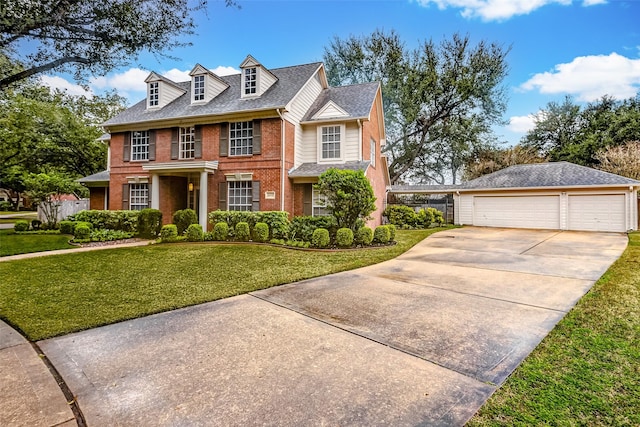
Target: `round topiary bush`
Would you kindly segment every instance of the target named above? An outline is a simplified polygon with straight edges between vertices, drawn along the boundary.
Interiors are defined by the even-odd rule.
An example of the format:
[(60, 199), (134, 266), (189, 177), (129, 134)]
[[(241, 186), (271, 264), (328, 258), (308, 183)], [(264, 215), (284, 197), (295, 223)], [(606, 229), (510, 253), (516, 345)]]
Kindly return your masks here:
[(387, 244), (390, 240), (390, 234), (391, 234), (388, 226), (377, 226), (374, 232), (374, 242), (383, 244)]
[(29, 227), (29, 222), (25, 220), (17, 220), (14, 224), (14, 229), (17, 233), (18, 232), (28, 231)]
[(373, 240), (373, 230), (369, 227), (364, 226), (358, 229), (355, 235), (355, 241), (357, 245), (367, 246), (371, 244)]
[(177, 232), (177, 226), (174, 224), (167, 224), (162, 227), (160, 233), (160, 238), (162, 242), (173, 242), (177, 240), (178, 233)]
[(389, 241), (391, 242), (395, 241), (396, 233), (396, 226), (392, 224), (388, 224), (385, 226), (387, 226), (390, 232), (390, 237)]
[(268, 241), (269, 239), (269, 227), (266, 223), (262, 222), (259, 222), (255, 224), (254, 229), (254, 233), (253, 240), (256, 242), (263, 243)]
[(60, 229), (60, 233), (63, 234), (74, 234), (74, 230), (76, 225), (76, 221), (62, 221), (59, 223)]
[(192, 224), (190, 225), (189, 225), (186, 231), (186, 237), (187, 241), (192, 242), (199, 242), (204, 240), (204, 234), (202, 226), (199, 224)]
[(213, 232), (213, 240), (218, 241), (226, 241), (228, 237), (229, 232), (229, 228), (227, 223), (225, 222), (219, 222), (215, 224)]
[(91, 224), (86, 222), (78, 222), (74, 230), (74, 240), (82, 241), (83, 240), (88, 240), (90, 239), (91, 231)]
[(321, 228), (317, 228), (313, 233), (311, 242), (314, 247), (321, 248), (325, 248), (329, 245), (330, 241), (329, 232), (327, 229)]
[(198, 223), (197, 214), (193, 209), (184, 209), (176, 211), (173, 215), (173, 223), (177, 226), (178, 234), (181, 235), (187, 230), (190, 225)]
[(336, 242), (339, 247), (343, 248), (347, 248), (352, 246), (354, 239), (354, 235), (352, 230), (348, 228), (339, 228), (336, 233)]
[(250, 237), (250, 231), (249, 224), (246, 222), (240, 222), (236, 224), (235, 231), (235, 237), (237, 241), (248, 241)]

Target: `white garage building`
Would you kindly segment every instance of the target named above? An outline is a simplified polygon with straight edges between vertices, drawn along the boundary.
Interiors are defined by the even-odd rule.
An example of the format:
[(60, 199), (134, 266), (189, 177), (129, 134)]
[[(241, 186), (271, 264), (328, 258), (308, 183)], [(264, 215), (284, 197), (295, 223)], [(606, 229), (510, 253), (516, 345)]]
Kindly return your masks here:
[(623, 232), (638, 229), (638, 197), (639, 181), (566, 162), (556, 162), (513, 166), (481, 177), (458, 186), (454, 193), (455, 212), (454, 219), (455, 224), (496, 227)]

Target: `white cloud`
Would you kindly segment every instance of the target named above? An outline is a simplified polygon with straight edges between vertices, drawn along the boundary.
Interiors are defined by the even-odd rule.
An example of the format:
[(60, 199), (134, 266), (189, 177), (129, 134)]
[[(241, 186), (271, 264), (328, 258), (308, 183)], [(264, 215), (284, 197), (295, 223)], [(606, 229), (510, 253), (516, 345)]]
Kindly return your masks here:
[(92, 92), (87, 90), (81, 86), (77, 84), (70, 82), (63, 78), (58, 76), (54, 76), (42, 75), (40, 78), (40, 82), (44, 85), (49, 87), (52, 89), (58, 89), (65, 92), (70, 95), (79, 95), (92, 96)]
[(240, 73), (240, 71), (230, 66), (219, 66), (214, 69), (210, 70), (215, 74), (219, 76), (226, 76)]
[[(418, 3), (424, 6), (429, 6), (434, 3), (439, 9), (453, 8), (462, 9), (461, 15), (466, 18), (480, 18), (486, 21), (500, 21), (509, 19), (514, 16), (528, 14), (537, 9), (550, 4), (571, 5), (574, 0), (417, 0)], [(582, 6), (589, 6), (606, 3), (606, 0), (582, 0)]]
[(189, 74), (191, 70), (179, 70), (175, 68), (172, 69), (162, 73), (162, 75), (170, 80), (175, 82), (179, 82), (190, 81), (191, 79), (190, 75)]
[(109, 76), (95, 78), (90, 82), (91, 86), (100, 89), (116, 89), (120, 92), (128, 92), (132, 91), (137, 92), (142, 92), (146, 91), (146, 84), (144, 81), (150, 73), (139, 68), (131, 68), (126, 71)]
[(526, 116), (514, 116), (509, 119), (509, 123), (507, 127), (510, 131), (523, 134), (527, 132), (535, 127), (535, 121), (536, 115), (530, 114)]
[(575, 95), (579, 101), (590, 102), (607, 95), (620, 99), (624, 99), (635, 96), (640, 89), (640, 59), (631, 59), (620, 55), (614, 52), (609, 55), (596, 55), (577, 57), (570, 63), (559, 64), (555, 66), (553, 71), (535, 74), (532, 78), (519, 87), (524, 90), (537, 90), (541, 93), (548, 94), (568, 94)]

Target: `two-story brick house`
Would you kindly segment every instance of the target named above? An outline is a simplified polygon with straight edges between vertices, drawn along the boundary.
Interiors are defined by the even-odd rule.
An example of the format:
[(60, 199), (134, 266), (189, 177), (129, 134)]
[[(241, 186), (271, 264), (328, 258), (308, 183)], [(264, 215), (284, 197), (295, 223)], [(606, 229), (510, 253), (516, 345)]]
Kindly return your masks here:
[(322, 198), (311, 188), (321, 173), (332, 167), (344, 169), (363, 170), (373, 186), (378, 208), (370, 225), (379, 224), (389, 181), (386, 157), (380, 153), (385, 141), (384, 116), (379, 82), (334, 88), (328, 85), (323, 64), (315, 63), (269, 70), (249, 55), (240, 66), (241, 74), (220, 77), (198, 64), (191, 71), (191, 81), (177, 83), (152, 72), (147, 79), (147, 98), (103, 124), (110, 136), (109, 170), (80, 180), (91, 189), (91, 209), (140, 209), (147, 207), (161, 209), (165, 223), (170, 222), (174, 211), (189, 207), (197, 211), (201, 226), (207, 227), (207, 213), (214, 210), (284, 210), (293, 215), (317, 215), (323, 212)]

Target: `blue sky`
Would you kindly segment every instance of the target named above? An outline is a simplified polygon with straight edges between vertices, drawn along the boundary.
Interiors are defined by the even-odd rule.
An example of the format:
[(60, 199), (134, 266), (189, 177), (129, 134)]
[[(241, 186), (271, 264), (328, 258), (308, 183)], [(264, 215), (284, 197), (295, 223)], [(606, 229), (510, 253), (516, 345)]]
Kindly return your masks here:
[[(532, 123), (532, 116), (550, 101), (559, 101), (569, 94), (578, 102), (594, 101), (606, 94), (622, 99), (634, 96), (640, 91), (640, 0), (370, 0), (348, 1), (318, 0), (238, 0), (241, 9), (225, 7), (221, 0), (210, 1), (207, 13), (197, 16), (197, 34), (186, 39), (194, 45), (167, 52), (179, 60), (170, 60), (145, 53), (126, 66), (90, 80), (89, 87), (95, 94), (114, 87), (132, 103), (145, 98), (144, 80), (151, 70), (178, 81), (187, 80), (187, 74), (197, 62), (221, 75), (234, 72), (249, 53), (269, 68), (273, 68), (321, 61), (324, 49), (335, 36), (368, 35), (376, 29), (396, 30), (409, 48), (416, 47), (421, 41), (446, 39), (456, 32), (469, 35), (474, 42), (485, 40), (512, 47), (508, 56), (509, 74), (504, 83), (510, 96), (505, 118), (511, 124), (496, 129), (497, 134), (508, 143), (517, 143)], [(67, 88), (74, 93), (81, 90), (66, 75), (42, 77), (51, 86)]]

